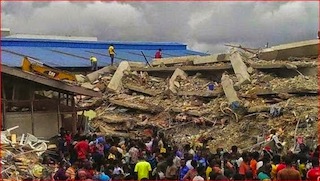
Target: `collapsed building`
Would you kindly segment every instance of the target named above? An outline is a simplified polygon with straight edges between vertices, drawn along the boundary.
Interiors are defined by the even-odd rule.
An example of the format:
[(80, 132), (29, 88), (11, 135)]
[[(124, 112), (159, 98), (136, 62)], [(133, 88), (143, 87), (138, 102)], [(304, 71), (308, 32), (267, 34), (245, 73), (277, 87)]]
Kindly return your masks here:
[[(174, 55), (152, 61), (150, 65), (141, 62), (151, 58), (154, 51), (158, 48), (159, 44), (152, 45), (154, 50), (144, 50), (146, 57), (137, 50), (122, 50), (122, 55), (130, 57), (117, 60), (121, 62), (118, 67), (107, 66), (104, 54), (106, 43), (89, 43), (88, 48), (79, 42), (69, 44), (61, 41), (15, 40), (3, 40), (2, 55), (2, 74), (3, 80), (2, 103), (3, 107), (2, 122), (6, 129), (14, 128), (11, 132), (19, 135), (26, 134), (26, 138), (19, 136), (10, 140), (10, 130), (4, 131), (2, 135), (5, 147), (1, 153), (5, 177), (13, 179), (30, 175), (30, 170), (34, 170), (39, 164), (39, 156), (44, 152), (53, 152), (41, 137), (47, 138), (57, 133), (60, 125), (76, 133), (75, 125), (80, 122), (75, 113), (78, 111), (93, 110), (95, 115), (88, 125), (92, 132), (103, 135), (135, 139), (150, 137), (155, 130), (163, 132), (173, 144), (182, 145), (189, 143), (194, 147), (206, 145), (212, 152), (220, 146), (227, 149), (236, 144), (242, 150), (258, 149), (268, 143), (265, 138), (270, 134), (270, 130), (276, 130), (285, 149), (295, 148), (295, 139), (302, 136), (306, 144), (311, 147), (318, 145), (318, 40), (313, 40), (281, 45), (265, 49), (250, 49), (236, 46), (227, 53), (207, 55), (187, 50), (176, 44), (167, 45), (173, 50), (162, 48), (164, 53)], [(46, 64), (70, 71), (84, 73), (77, 76), (77, 82), (60, 81), (12, 68), (21, 66), (19, 62), (25, 56), (38, 60), (47, 59)], [(101, 70), (85, 75), (90, 69), (89, 57), (92, 53), (102, 60)], [(71, 119), (65, 119), (61, 124), (62, 114), (70, 114)], [(131, 61), (130, 56), (139, 57), (142, 61)], [(71, 68), (75, 62), (81, 62), (77, 68)], [(48, 176), (55, 168), (47, 168)], [(53, 45), (49, 49), (44, 46)]]
[(233, 145), (237, 145), (242, 149), (255, 149), (268, 144), (265, 140), (272, 129), (276, 130), (283, 145), (287, 149), (293, 148), (297, 137), (303, 137), (306, 144), (312, 147), (318, 144), (318, 50), (319, 40), (307, 41), (281, 45), (261, 50), (252, 50), (240, 47), (231, 49), (230, 53), (205, 56), (187, 56), (176, 58), (167, 58), (153, 61), (152, 66), (144, 67), (130, 66), (129, 62), (122, 62), (116, 70), (106, 68), (95, 75), (95, 79), (91, 79), (92, 86), (100, 89), (104, 94), (103, 99), (94, 99), (84, 100), (78, 105), (93, 107), (97, 116), (89, 123), (94, 130), (103, 134), (131, 138), (145, 136), (151, 136), (150, 132), (156, 127), (158, 131), (163, 131), (174, 143), (198, 145), (203, 145), (204, 141), (213, 150), (219, 147), (229, 148)]

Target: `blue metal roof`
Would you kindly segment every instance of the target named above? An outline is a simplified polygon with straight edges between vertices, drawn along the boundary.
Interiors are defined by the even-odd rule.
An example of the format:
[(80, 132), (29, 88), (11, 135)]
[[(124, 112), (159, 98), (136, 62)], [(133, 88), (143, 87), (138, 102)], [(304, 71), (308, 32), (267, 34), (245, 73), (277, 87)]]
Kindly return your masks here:
[(9, 66), (20, 67), (23, 57), (26, 56), (30, 57), (50, 66), (60, 68), (68, 67), (83, 68), (91, 66), (89, 59), (92, 55), (98, 58), (98, 66), (107, 66), (110, 62), (110, 57), (108, 56), (107, 49), (111, 43), (113, 44), (116, 50), (115, 62), (117, 63), (124, 60), (140, 62), (146, 62), (141, 52), (142, 51), (145, 55), (148, 61), (152, 60), (156, 51), (161, 47), (164, 58), (191, 55), (206, 55), (204, 53), (188, 50), (184, 44), (165, 42), (114, 42), (78, 41), (56, 40), (25, 39), (11, 38), (3, 38), (1, 41), (1, 63)]

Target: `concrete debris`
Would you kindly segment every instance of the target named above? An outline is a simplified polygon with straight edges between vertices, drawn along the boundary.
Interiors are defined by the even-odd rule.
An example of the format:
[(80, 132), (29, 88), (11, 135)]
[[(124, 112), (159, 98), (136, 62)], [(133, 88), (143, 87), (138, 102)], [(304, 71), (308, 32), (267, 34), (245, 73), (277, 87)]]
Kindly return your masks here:
[(177, 79), (182, 79), (182, 80), (186, 79), (188, 75), (182, 70), (178, 68), (177, 68), (169, 80), (169, 87), (170, 91), (174, 92), (172, 93), (177, 93), (177, 90), (176, 89), (180, 87), (179, 81), (178, 83), (176, 80)]
[(114, 91), (119, 91), (121, 89), (122, 83), (122, 78), (124, 74), (125, 69), (126, 70), (130, 70), (130, 66), (128, 62), (126, 61), (122, 61), (119, 65), (119, 66), (113, 76), (110, 82), (107, 87), (109, 88), (107, 89), (110, 89)]
[[(32, 179), (41, 178), (46, 179), (51, 177), (51, 174), (54, 173), (55, 166), (50, 167), (42, 164), (42, 156), (44, 152), (48, 151), (48, 141), (40, 139), (31, 134), (24, 134), (18, 137), (16, 134), (10, 133), (15, 129), (20, 126), (15, 126), (15, 127), (2, 131), (1, 132), (1, 163), (2, 167), (1, 171), (2, 179), (13, 180), (22, 180), (28, 178), (34, 178)], [(38, 172), (34, 171), (38, 169)]]
[(275, 46), (270, 48), (264, 49), (259, 53), (258, 58), (265, 60), (282, 60), (287, 59), (290, 57), (317, 57), (319, 53), (319, 40), (307, 40), (309, 41), (304, 41), (291, 43)]
[[(194, 145), (202, 144), (206, 139), (209, 147), (213, 149), (219, 146), (226, 148), (236, 145), (243, 149), (247, 149), (253, 145), (259, 145), (257, 137), (264, 138), (270, 129), (283, 130), (279, 136), (280, 140), (287, 142), (286, 147), (292, 146), (295, 135), (302, 136), (312, 144), (317, 144), (317, 121), (308, 121), (310, 117), (316, 117), (318, 113), (318, 75), (316, 70), (318, 65), (318, 59), (310, 57), (310, 52), (305, 58), (293, 59), (296, 55), (290, 56), (292, 60), (287, 59), (268, 61), (254, 57), (246, 56), (245, 52), (237, 51), (229, 54), (218, 54), (201, 58), (197, 56), (180, 57), (168, 59), (154, 60), (153, 65), (158, 67), (140, 68), (131, 68), (128, 62), (122, 62), (114, 74), (108, 73), (96, 78), (97, 82), (91, 83), (104, 94), (103, 99), (81, 99), (77, 102), (79, 107), (89, 107), (96, 112), (96, 117), (90, 121), (90, 125), (97, 133), (121, 137), (137, 137), (146, 136), (145, 130), (156, 129), (164, 131), (175, 143), (184, 144), (188, 142)], [(298, 120), (300, 120), (298, 129), (296, 134), (295, 129)], [(277, 49), (277, 57), (284, 50)], [(238, 82), (237, 86), (232, 84)], [(194, 65), (189, 63), (193, 61)], [(164, 65), (169, 67), (160, 67)]]
[(247, 70), (247, 67), (243, 61), (241, 56), (239, 52), (235, 51), (233, 51), (230, 56), (231, 63), (234, 71), (238, 80), (237, 84), (243, 84), (250, 83), (250, 76)]
[(229, 77), (227, 74), (223, 74), (221, 79), (221, 83), (226, 97), (227, 97), (229, 104), (232, 104), (234, 102), (238, 102), (240, 101), (237, 95), (237, 92), (235, 91), (233, 82)]
[(154, 59), (152, 63), (153, 66), (164, 65), (181, 64), (183, 63), (184, 64), (192, 63), (195, 59), (199, 58), (201, 56), (185, 56), (181, 57), (167, 58), (158, 59)]

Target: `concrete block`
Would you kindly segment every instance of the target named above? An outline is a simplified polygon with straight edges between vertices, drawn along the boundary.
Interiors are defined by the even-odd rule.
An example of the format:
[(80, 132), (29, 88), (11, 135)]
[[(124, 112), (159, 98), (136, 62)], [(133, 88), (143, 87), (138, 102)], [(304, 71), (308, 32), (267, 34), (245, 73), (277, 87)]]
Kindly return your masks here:
[(249, 73), (247, 71), (247, 67), (243, 61), (241, 56), (239, 52), (237, 51), (235, 51), (231, 53), (230, 58), (231, 63), (234, 71), (239, 82), (238, 83), (239, 85), (245, 83), (249, 83), (251, 82)]
[(177, 91), (175, 87), (175, 81), (178, 76), (183, 79), (186, 79), (188, 76), (184, 71), (178, 68), (174, 71), (174, 72), (169, 81), (169, 91), (170, 89), (173, 93), (177, 93)]
[(223, 74), (221, 79), (221, 83), (223, 88), (223, 90), (228, 100), (229, 105), (230, 104), (235, 101), (239, 101), (239, 99), (237, 95), (237, 92), (235, 91), (233, 82), (229, 77), (228, 75), (224, 74)]
[(228, 61), (229, 56), (226, 54), (215, 54), (207, 56), (202, 56), (195, 59), (193, 62), (194, 65), (204, 64), (211, 63), (226, 61)]
[(126, 61), (122, 61), (119, 65), (110, 82), (107, 87), (112, 90), (117, 92), (121, 90), (122, 86), (122, 78), (124, 74), (123, 72), (126, 70), (130, 70), (130, 66), (128, 62)]
[(112, 71), (110, 67), (108, 66), (107, 66), (103, 68), (91, 73), (87, 75), (86, 76), (90, 82), (93, 82), (97, 80), (98, 78), (99, 80), (99, 76), (102, 75), (109, 73), (113, 72)]
[(78, 75), (75, 75), (77, 82), (82, 83), (86, 82), (88, 78), (85, 76), (81, 74), (76, 74)]
[(157, 66), (162, 64), (166, 65), (182, 63), (191, 62), (195, 60), (195, 59), (201, 57), (197, 55), (198, 56), (187, 56), (177, 57), (167, 58), (157, 59), (153, 59), (152, 64), (153, 66)]
[(86, 83), (81, 84), (81, 88), (82, 87), (89, 89), (93, 89), (92, 90), (96, 87), (95, 86), (88, 82), (84, 82)]

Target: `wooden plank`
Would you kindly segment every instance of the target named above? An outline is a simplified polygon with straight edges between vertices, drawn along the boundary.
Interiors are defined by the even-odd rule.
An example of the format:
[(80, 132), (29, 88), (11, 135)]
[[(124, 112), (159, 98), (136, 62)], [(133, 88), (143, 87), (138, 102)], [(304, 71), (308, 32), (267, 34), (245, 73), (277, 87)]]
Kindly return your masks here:
[(252, 106), (254, 107), (250, 107), (247, 112), (250, 113), (266, 112), (268, 112), (270, 111), (270, 106)]
[(249, 73), (247, 71), (247, 67), (244, 63), (240, 54), (238, 51), (235, 51), (231, 53), (230, 58), (231, 63), (234, 71), (238, 80), (238, 85), (242, 84), (249, 83), (251, 82)]
[(105, 126), (101, 126), (101, 124), (99, 127), (100, 131), (109, 136), (118, 137), (124, 137), (128, 138), (133, 136), (129, 133), (126, 133), (114, 131), (109, 127)]
[(211, 110), (200, 111), (198, 110), (185, 110), (181, 108), (177, 107), (172, 107), (171, 110), (172, 111), (176, 113), (184, 113), (192, 116), (196, 116), (199, 117), (212, 112)]
[(152, 62), (153, 60), (152, 64), (153, 66), (157, 66), (162, 64), (166, 65), (170, 65), (174, 64), (190, 62), (194, 61), (197, 58), (201, 56), (196, 55), (198, 56), (189, 56), (175, 57), (169, 58), (153, 59)]
[(223, 90), (228, 100), (229, 105), (230, 104), (234, 102), (239, 101), (239, 99), (237, 95), (237, 92), (235, 91), (233, 82), (229, 77), (228, 75), (224, 74), (223, 74), (221, 79), (221, 83), (223, 88)]
[(124, 123), (130, 121), (138, 121), (133, 118), (126, 116), (114, 114), (106, 114), (104, 115), (103, 115), (97, 118), (98, 119), (102, 119), (104, 122), (109, 123)]
[(218, 97), (222, 95), (224, 95), (224, 94), (223, 90), (219, 89), (221, 90), (207, 91), (178, 91), (177, 94), (179, 96), (190, 96), (205, 97), (209, 98)]
[(130, 70), (130, 66), (128, 62), (126, 61), (122, 61), (119, 65), (110, 82), (107, 87), (111, 90), (118, 92), (121, 90), (122, 86), (122, 78), (124, 74), (123, 72), (126, 70)]
[(162, 92), (153, 90), (142, 88), (144, 87), (134, 85), (129, 83), (125, 83), (127, 84), (124, 84), (124, 87), (133, 91), (139, 92), (150, 96), (155, 96), (161, 94), (161, 93)]
[(275, 91), (269, 90), (262, 90), (264, 89), (257, 91), (256, 95), (259, 96), (268, 96), (280, 94), (286, 93), (289, 94), (302, 94), (300, 95), (307, 94), (312, 94), (316, 95), (320, 92), (318, 90), (314, 90), (300, 89), (301, 90), (297, 89), (291, 89)]
[(161, 106), (151, 105), (153, 104), (140, 103), (138, 104), (124, 100), (121, 100), (109, 99), (109, 102), (116, 105), (132, 109), (140, 110), (142, 111), (155, 113), (158, 112), (162, 112), (160, 111), (164, 110)]

